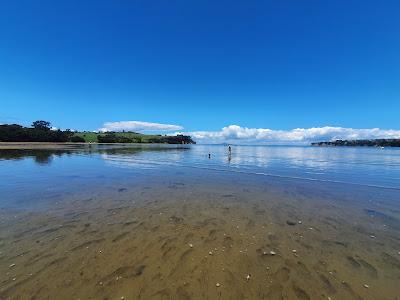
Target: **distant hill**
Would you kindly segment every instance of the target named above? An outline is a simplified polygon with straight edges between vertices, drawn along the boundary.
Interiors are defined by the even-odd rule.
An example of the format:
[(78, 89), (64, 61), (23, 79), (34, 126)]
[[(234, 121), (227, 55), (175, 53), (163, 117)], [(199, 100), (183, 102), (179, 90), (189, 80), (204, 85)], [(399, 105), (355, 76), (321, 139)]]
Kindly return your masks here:
[(52, 130), (50, 122), (44, 121), (37, 121), (32, 124), (32, 127), (26, 127), (16, 124), (4, 124), (0, 125), (0, 142), (63, 142), (86, 143), (153, 143), (176, 144), (195, 144), (195, 143), (190, 136), (180, 135), (169, 136), (163, 135), (150, 135), (133, 132), (108, 132), (104, 133), (98, 132), (77, 132), (69, 130)]
[(325, 142), (319, 142), (311, 143), (312, 146), (359, 146), (380, 147), (400, 147), (400, 139), (373, 139), (369, 140), (340, 140)]

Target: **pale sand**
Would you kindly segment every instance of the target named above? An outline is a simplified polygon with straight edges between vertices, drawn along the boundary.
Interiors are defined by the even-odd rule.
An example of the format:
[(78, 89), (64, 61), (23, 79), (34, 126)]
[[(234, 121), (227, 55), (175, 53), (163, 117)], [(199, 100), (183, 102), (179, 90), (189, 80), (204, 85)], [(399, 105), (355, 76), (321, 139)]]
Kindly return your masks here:
[[(121, 186), (111, 182), (106, 186), (89, 186), (84, 190), (56, 198), (46, 212), (28, 212), (0, 210), (0, 299), (126, 299), (329, 299), (399, 299), (400, 255), (399, 229), (391, 207), (381, 204), (380, 211), (363, 209), (349, 194), (334, 198), (321, 187), (319, 192), (311, 193), (307, 192), (310, 187), (295, 186), (282, 190), (267, 182), (256, 182), (253, 176), (237, 176), (199, 173), (188, 178), (183, 172), (171, 178), (146, 179)], [(370, 198), (385, 197), (377, 190), (371, 189)]]

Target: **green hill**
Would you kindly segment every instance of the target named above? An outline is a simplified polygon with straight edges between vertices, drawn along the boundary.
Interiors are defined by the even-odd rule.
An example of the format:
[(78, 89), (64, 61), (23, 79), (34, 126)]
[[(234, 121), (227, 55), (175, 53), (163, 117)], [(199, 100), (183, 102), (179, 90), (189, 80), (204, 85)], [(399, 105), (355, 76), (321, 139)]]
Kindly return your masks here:
[(177, 144), (195, 144), (195, 143), (190, 136), (180, 135), (171, 136), (163, 135), (150, 135), (133, 132), (108, 132), (104, 133), (98, 132), (74, 132), (68, 129), (63, 131), (58, 129), (56, 130), (51, 129), (51, 123), (43, 120), (33, 122), (32, 127), (26, 127), (16, 124), (0, 124), (0, 142), (54, 142), (97, 143), (154, 143)]
[(73, 137), (78, 137), (82, 138), (84, 142), (101, 143), (156, 143), (179, 144), (193, 144), (195, 143), (190, 136), (178, 135), (174, 136), (158, 135), (152, 135), (142, 134), (134, 132), (109, 132), (105, 133), (91, 132), (84, 131), (86, 132), (74, 132)]

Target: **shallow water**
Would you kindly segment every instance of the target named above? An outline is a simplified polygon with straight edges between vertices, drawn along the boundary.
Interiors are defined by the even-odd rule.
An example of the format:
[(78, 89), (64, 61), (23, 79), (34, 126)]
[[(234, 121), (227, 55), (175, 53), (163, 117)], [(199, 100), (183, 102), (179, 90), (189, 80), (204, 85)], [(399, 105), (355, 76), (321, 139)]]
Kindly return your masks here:
[(400, 280), (400, 155), (399, 149), (234, 146), (231, 157), (224, 146), (197, 146), (183, 147), (154, 145), (150, 146), (90, 146), (53, 150), (0, 150), (0, 299), (241, 299), (400, 299), (398, 284)]

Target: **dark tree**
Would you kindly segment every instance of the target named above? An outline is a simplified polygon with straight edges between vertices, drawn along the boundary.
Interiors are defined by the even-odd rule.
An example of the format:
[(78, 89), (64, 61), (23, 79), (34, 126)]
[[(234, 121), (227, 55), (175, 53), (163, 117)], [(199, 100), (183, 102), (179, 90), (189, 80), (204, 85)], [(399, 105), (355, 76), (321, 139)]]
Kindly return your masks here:
[(85, 141), (85, 139), (79, 136), (72, 136), (70, 139), (71, 142), (78, 143), (84, 143)]
[(47, 121), (39, 120), (34, 122), (33, 121), (32, 126), (33, 128), (41, 130), (50, 130), (51, 128), (51, 123)]
[(100, 143), (117, 143), (118, 141), (118, 140), (117, 136), (113, 133), (107, 133), (104, 135), (99, 135), (97, 136), (99, 144)]
[(31, 124), (35, 127), (31, 128), (27, 128), (16, 124), (6, 125), (8, 124), (0, 125), (0, 141), (5, 142), (67, 142), (73, 134), (72, 131), (50, 130), (50, 123), (43, 121), (38, 121)]
[(400, 147), (400, 139), (373, 139), (369, 140), (340, 140), (325, 142), (317, 142), (310, 144), (313, 146), (348, 146), (353, 147), (357, 146), (378, 147)]
[(104, 135), (98, 135), (97, 138), (99, 143), (132, 143), (133, 141), (132, 139), (124, 136), (117, 136), (115, 133), (111, 132), (112, 133), (107, 133)]

